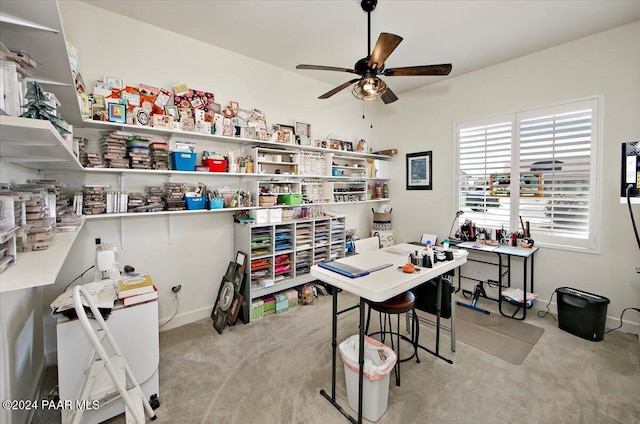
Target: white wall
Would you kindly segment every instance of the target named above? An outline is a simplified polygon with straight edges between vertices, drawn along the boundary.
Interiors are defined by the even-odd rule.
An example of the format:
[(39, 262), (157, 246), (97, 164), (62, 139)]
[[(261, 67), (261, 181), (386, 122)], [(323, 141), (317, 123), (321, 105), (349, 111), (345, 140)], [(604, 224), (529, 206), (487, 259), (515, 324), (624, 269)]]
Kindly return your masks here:
[[(41, 380), (45, 366), (45, 361), (43, 341), (43, 288), (34, 288), (2, 293), (0, 297), (0, 377), (0, 399), (35, 399), (38, 384)], [(0, 181), (4, 182), (23, 183), (29, 178), (37, 178), (37, 173), (25, 168), (2, 162), (0, 166)], [(0, 416), (0, 422), (7, 423), (17, 423), (26, 422), (29, 414), (26, 410), (17, 410), (13, 411), (2, 409)]]
[[(600, 237), (601, 253), (596, 255), (542, 248), (535, 258), (535, 291), (540, 297), (537, 307), (543, 307), (557, 287), (570, 286), (607, 297), (612, 301), (608, 308), (609, 326), (616, 327), (623, 308), (640, 306), (640, 277), (634, 272), (634, 266), (640, 265), (640, 253), (634, 239), (626, 205), (619, 204), (620, 143), (640, 139), (640, 48), (640, 21), (631, 24), (455, 78), (399, 96), (400, 100), (389, 107), (389, 112), (378, 126), (390, 138), (396, 139), (402, 154), (392, 162), (394, 179), (390, 186), (393, 203), (394, 222), (412, 222), (416, 225), (396, 225), (397, 238), (401, 240), (415, 239), (418, 233), (434, 231), (443, 237), (449, 230), (454, 215), (455, 157), (454, 122), (550, 105), (594, 95), (602, 95), (604, 99), (602, 126), (602, 197), (591, 201), (601, 204)], [(433, 150), (433, 191), (405, 191), (405, 174), (404, 153)], [(624, 315), (625, 329), (637, 333), (639, 317), (633, 310)], [(636, 217), (640, 216), (640, 208), (636, 204), (633, 208)], [(521, 282), (521, 275), (519, 270), (513, 275)]]

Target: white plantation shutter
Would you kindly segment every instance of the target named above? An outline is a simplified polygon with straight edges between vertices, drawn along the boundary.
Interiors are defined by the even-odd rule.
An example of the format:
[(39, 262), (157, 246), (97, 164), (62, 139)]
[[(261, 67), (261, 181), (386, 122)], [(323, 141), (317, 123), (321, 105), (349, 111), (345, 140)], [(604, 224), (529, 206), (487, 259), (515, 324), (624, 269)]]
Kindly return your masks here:
[[(529, 223), (531, 236), (537, 243), (549, 245), (592, 250), (596, 248), (595, 218), (599, 213), (596, 198), (598, 98), (589, 100), (513, 114), (496, 121), (496, 119), (457, 124), (458, 148), (458, 192), (459, 208), (466, 212), (462, 218), (474, 220), (478, 226), (522, 231), (521, 221)], [(487, 181), (489, 186), (480, 188)]]
[(598, 112), (593, 100), (518, 114), (520, 173), (521, 187), (525, 176), (535, 174), (540, 177), (536, 182), (539, 197), (521, 196), (519, 200), (519, 214), (523, 220), (530, 222), (532, 237), (545, 242), (587, 248), (594, 247), (590, 241), (592, 237), (591, 201), (596, 200), (594, 194), (595, 176), (595, 124), (594, 115)]
[(461, 221), (469, 219), (482, 225), (496, 228), (509, 226), (509, 198), (500, 198), (490, 195), (489, 184), (491, 174), (500, 173), (506, 169), (510, 169), (513, 122), (498, 119), (493, 122), (484, 123), (466, 123), (459, 127), (459, 175), (458, 194), (460, 209), (466, 213), (461, 217)]

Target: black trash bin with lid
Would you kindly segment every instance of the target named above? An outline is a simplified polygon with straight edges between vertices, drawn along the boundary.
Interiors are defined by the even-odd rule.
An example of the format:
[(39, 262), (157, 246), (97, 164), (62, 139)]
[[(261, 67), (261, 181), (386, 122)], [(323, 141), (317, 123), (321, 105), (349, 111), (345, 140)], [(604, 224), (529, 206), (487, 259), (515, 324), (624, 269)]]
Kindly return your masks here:
[(592, 341), (601, 341), (604, 336), (604, 332), (607, 310), (607, 306), (610, 302), (608, 298), (568, 287), (556, 288), (558, 311), (558, 318), (559, 328), (579, 337)]

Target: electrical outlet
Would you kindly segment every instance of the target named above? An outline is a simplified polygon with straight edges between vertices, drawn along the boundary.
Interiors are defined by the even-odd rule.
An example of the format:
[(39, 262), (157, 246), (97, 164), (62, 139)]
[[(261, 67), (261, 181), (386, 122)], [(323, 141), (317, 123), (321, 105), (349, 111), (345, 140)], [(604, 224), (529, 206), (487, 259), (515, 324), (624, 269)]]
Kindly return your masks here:
[(174, 301), (178, 300), (179, 296), (179, 293), (181, 289), (181, 285), (178, 284), (178, 285), (173, 286), (171, 289), (174, 295), (173, 301)]

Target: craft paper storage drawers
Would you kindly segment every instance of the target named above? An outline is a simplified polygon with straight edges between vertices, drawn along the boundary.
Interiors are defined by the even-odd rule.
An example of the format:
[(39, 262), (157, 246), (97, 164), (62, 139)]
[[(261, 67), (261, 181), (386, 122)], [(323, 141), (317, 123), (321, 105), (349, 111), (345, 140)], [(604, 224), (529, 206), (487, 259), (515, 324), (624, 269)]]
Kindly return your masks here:
[(273, 314), (275, 314), (276, 310), (276, 298), (272, 295), (267, 295), (269, 296), (264, 296), (262, 299), (264, 303), (264, 311), (263, 316), (267, 316)]
[(264, 314), (264, 303), (262, 299), (254, 299), (251, 304), (251, 321), (255, 321), (255, 320), (263, 318)]
[(287, 296), (283, 293), (276, 293), (274, 295), (276, 303), (275, 306), (275, 312), (278, 313), (286, 312), (288, 309), (288, 300)]

